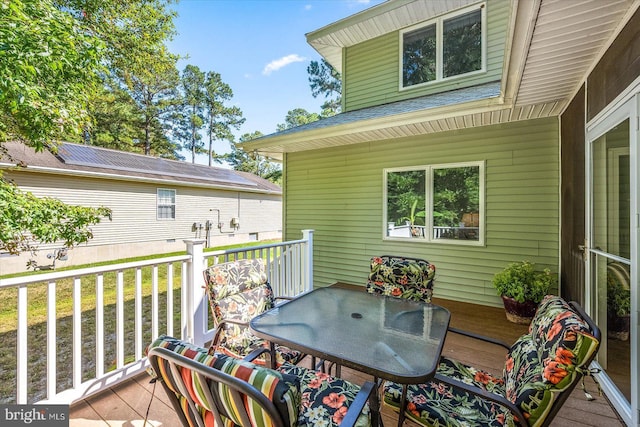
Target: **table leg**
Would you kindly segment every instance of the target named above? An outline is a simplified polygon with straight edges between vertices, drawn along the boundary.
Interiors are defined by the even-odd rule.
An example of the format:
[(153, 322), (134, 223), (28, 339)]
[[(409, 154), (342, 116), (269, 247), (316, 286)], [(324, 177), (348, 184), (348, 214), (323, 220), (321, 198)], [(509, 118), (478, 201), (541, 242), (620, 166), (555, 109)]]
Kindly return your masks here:
[(405, 412), (407, 404), (407, 394), (408, 386), (407, 384), (403, 384), (402, 395), (401, 397), (400, 408), (398, 416), (398, 427), (402, 427), (405, 417)]
[(377, 381), (375, 381), (375, 389), (371, 396), (369, 403), (370, 407), (371, 415), (371, 421), (372, 427), (384, 427), (382, 419), (381, 409), (380, 392), (380, 388)]
[(277, 366), (276, 353), (275, 348), (275, 344), (272, 342), (269, 343), (270, 347), (270, 361), (271, 369), (273, 369), (275, 370)]

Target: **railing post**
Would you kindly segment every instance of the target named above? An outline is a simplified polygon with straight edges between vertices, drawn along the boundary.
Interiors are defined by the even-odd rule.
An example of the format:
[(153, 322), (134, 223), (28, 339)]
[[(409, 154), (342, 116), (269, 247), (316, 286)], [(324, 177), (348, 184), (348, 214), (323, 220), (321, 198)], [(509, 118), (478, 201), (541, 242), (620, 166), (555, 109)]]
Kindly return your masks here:
[(313, 288), (313, 236), (314, 230), (310, 229), (305, 229), (307, 230), (302, 230), (303, 235), (303, 239), (307, 241), (306, 259), (304, 260), (305, 264), (306, 280), (305, 287), (305, 291), (311, 291)]
[(205, 343), (205, 337), (207, 317), (207, 307), (205, 299), (203, 270), (205, 266), (205, 262), (203, 254), (204, 240), (184, 240), (187, 247), (187, 253), (191, 256), (191, 260), (187, 262), (186, 288), (187, 308), (187, 312), (182, 314), (186, 319), (186, 328), (182, 331), (183, 339), (196, 345), (203, 346)]

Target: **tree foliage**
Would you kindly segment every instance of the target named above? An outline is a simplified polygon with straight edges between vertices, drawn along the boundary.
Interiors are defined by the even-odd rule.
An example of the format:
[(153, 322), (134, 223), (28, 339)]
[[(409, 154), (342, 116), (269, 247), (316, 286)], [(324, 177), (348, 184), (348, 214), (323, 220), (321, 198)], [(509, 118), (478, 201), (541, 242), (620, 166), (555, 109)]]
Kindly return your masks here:
[(213, 140), (227, 139), (233, 147), (233, 135), (231, 131), (232, 128), (238, 129), (243, 124), (245, 120), (242, 116), (242, 112), (240, 108), (236, 106), (227, 106), (225, 103), (233, 98), (233, 92), (230, 86), (222, 81), (220, 74), (215, 72), (208, 72), (206, 76), (206, 80), (204, 88), (204, 101), (206, 113), (205, 117), (209, 142), (209, 166), (211, 166), (213, 160), (219, 158), (213, 150)]
[[(34, 256), (39, 244), (61, 242), (67, 248), (71, 248), (79, 244), (84, 243), (93, 237), (91, 226), (100, 222), (101, 218), (110, 217), (111, 211), (106, 207), (95, 208), (67, 205), (56, 199), (44, 197), (39, 198), (28, 192), (23, 192), (14, 184), (0, 178), (0, 250), (15, 254), (23, 252), (30, 252)], [(28, 267), (35, 267), (36, 263), (32, 260), (28, 262)]]
[(321, 116), (325, 117), (334, 115), (340, 112), (341, 108), (341, 99), (342, 85), (340, 73), (336, 70), (323, 58), (320, 62), (312, 60), (307, 68), (307, 72), (309, 76), (309, 81), (313, 97), (324, 96), (326, 100), (321, 107), (323, 111)]
[(277, 124), (277, 131), (281, 131), (299, 126), (320, 120), (321, 116), (317, 113), (309, 113), (306, 109), (300, 108), (296, 108), (287, 112), (285, 119), (285, 123)]
[[(267, 158), (256, 153), (248, 153), (238, 147), (233, 143), (231, 153), (225, 154), (223, 157), (235, 170), (252, 173), (277, 184), (281, 185), (282, 177), (282, 169), (278, 163), (270, 161)], [(264, 136), (260, 131), (254, 131), (256, 132), (243, 134), (239, 139), (240, 143), (244, 142)]]
[(21, 139), (40, 149), (47, 143), (65, 133), (78, 134), (87, 118), (87, 98), (99, 82), (98, 73), (103, 70), (101, 63), (104, 44), (100, 39), (86, 32), (85, 28), (71, 15), (56, 8), (50, 0), (0, 0), (0, 140)]

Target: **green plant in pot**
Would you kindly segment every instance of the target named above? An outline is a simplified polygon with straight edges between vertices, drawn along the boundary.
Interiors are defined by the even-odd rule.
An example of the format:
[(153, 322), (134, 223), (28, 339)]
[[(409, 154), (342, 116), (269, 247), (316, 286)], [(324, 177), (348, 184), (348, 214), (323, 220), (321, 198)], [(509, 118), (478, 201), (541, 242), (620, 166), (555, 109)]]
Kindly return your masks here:
[(503, 270), (495, 275), (493, 279), (493, 284), (504, 303), (506, 315), (508, 320), (515, 323), (526, 324), (531, 321), (539, 303), (557, 283), (557, 278), (548, 268), (540, 271), (536, 270), (535, 265), (528, 261), (523, 261), (510, 264)]
[(628, 271), (622, 269), (623, 267), (616, 263), (608, 264), (607, 275), (607, 328), (609, 338), (625, 341), (629, 339), (630, 321), (630, 292)]

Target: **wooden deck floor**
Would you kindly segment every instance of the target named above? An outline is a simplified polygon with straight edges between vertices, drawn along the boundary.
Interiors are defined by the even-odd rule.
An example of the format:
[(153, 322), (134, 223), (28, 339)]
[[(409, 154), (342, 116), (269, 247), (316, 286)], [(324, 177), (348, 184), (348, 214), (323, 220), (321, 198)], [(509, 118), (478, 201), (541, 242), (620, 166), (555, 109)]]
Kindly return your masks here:
[[(179, 422), (162, 387), (158, 384), (154, 389), (147, 376), (143, 374), (99, 394), (72, 405), (70, 412), (70, 427), (125, 426), (142, 427), (149, 407), (147, 426), (179, 426)], [(451, 326), (468, 330), (497, 338), (510, 343), (526, 331), (526, 326), (516, 325), (506, 321), (503, 310), (481, 306), (444, 300), (434, 301), (448, 308), (452, 312)], [(579, 385), (552, 423), (552, 427), (577, 426), (619, 427), (623, 425), (605, 398), (597, 394), (597, 385), (590, 377), (585, 381), (587, 390), (597, 399), (588, 402)], [(444, 351), (446, 355), (496, 373), (501, 372), (505, 354), (502, 349), (452, 334), (448, 335)], [(370, 376), (343, 367), (342, 374), (345, 379), (360, 384), (367, 380), (372, 380)], [(397, 422), (397, 415), (383, 406), (383, 421), (386, 426), (395, 426)], [(405, 427), (417, 427), (413, 422), (405, 421)]]

